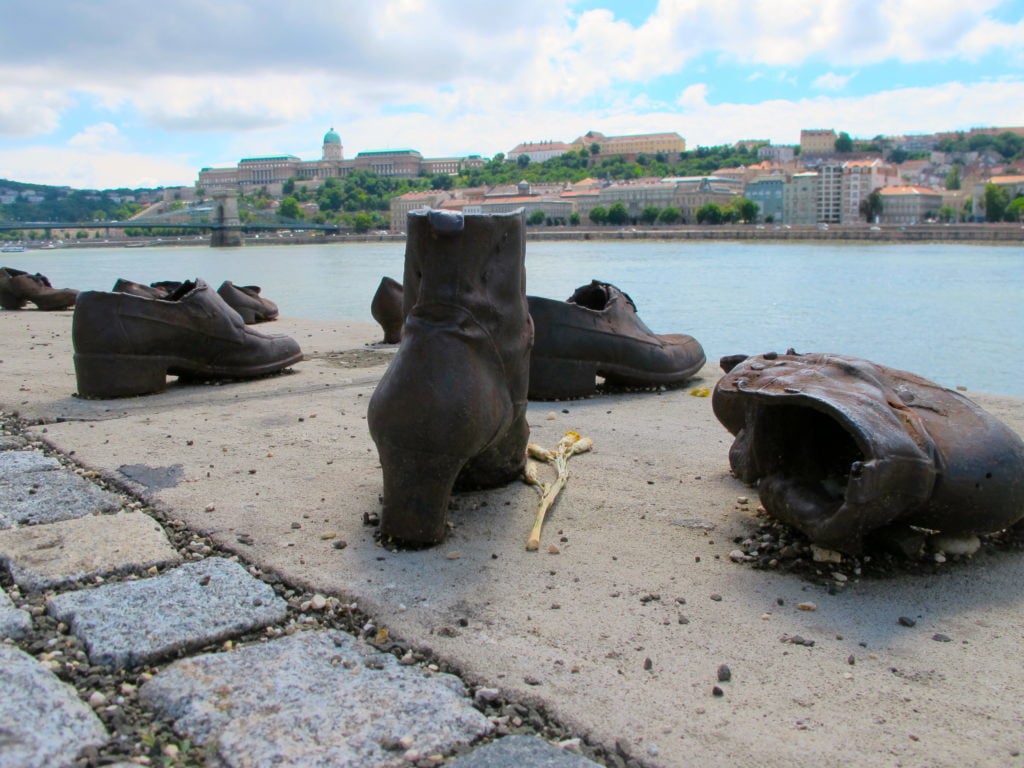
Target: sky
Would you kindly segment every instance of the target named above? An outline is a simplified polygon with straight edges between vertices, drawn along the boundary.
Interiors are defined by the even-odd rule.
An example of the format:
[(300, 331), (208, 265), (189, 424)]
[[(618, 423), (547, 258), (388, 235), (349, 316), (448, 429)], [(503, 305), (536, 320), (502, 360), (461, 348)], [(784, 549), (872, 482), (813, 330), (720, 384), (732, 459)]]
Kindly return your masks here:
[(374, 149), (416, 149), (425, 157), (479, 155), (489, 158), (529, 141), (571, 141), (590, 130), (612, 135), (677, 131), (691, 148), (762, 138), (776, 144), (797, 144), (801, 128), (831, 128), (856, 138), (1024, 125), (1024, 0), (523, 0), (499, 4), (484, 0), (172, 0), (139, 3), (135, 0), (0, 0), (0, 179), (95, 189), (192, 185), (203, 167), (234, 167), (241, 158), (288, 154), (307, 161), (321, 158), (323, 134), (333, 128), (341, 137), (346, 159)]

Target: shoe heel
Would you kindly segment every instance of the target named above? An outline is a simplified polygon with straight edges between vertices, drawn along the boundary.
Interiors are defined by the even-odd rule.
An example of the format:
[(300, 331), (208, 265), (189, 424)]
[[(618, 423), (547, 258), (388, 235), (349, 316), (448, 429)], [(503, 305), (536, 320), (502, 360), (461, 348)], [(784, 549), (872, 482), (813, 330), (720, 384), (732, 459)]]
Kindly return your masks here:
[(380, 443), (378, 449), (383, 472), (383, 508), (380, 521), (380, 531), (383, 538), (416, 545), (427, 545), (439, 543), (445, 538), (449, 499), (456, 478), (466, 462), (466, 458), (416, 451)]
[(548, 358), (532, 356), (530, 360), (529, 390), (528, 397), (535, 400), (549, 400), (587, 397), (595, 393), (597, 367), (595, 362)]
[(101, 399), (136, 396), (161, 391), (166, 387), (168, 361), (162, 357), (107, 354), (77, 354), (73, 355), (79, 398)]

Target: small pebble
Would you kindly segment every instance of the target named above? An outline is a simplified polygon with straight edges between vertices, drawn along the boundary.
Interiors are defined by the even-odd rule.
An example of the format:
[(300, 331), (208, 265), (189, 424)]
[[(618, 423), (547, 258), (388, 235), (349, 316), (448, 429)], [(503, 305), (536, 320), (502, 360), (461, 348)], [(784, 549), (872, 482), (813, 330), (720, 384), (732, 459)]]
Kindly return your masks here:
[(898, 618), (898, 625), (906, 627), (913, 627), (916, 625), (916, 621), (908, 617), (902, 616)]
[(718, 667), (717, 673), (717, 678), (719, 682), (727, 682), (731, 681), (731, 671), (728, 665), (723, 664)]
[(951, 642), (951, 637), (941, 633), (937, 633), (932, 636), (932, 640), (939, 642)]
[(724, 696), (724, 692), (722, 688), (716, 685), (712, 688), (712, 694), (716, 697), (720, 697)]
[(806, 611), (810, 612), (812, 611), (816, 611), (817, 607), (815, 603), (807, 601), (808, 602), (802, 602), (797, 605), (798, 609), (802, 611)]

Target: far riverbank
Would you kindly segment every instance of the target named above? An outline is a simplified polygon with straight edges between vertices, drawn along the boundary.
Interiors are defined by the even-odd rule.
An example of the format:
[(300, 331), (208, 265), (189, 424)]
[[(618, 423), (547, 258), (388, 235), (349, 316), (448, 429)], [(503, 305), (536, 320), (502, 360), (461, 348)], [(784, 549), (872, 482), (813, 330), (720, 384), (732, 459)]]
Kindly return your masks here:
[[(527, 227), (527, 240), (537, 242), (580, 241), (724, 241), (856, 243), (974, 243), (992, 245), (1024, 245), (1024, 224), (934, 224), (869, 226), (864, 224), (815, 226), (761, 225), (706, 225), (671, 227), (571, 227)], [(244, 245), (290, 245), (344, 243), (405, 242), (405, 232), (335, 233), (296, 231), (245, 233)], [(157, 237), (110, 237), (100, 241), (93, 238), (75, 240), (27, 242), (28, 248), (80, 248), (196, 245), (209, 239), (208, 235)]]

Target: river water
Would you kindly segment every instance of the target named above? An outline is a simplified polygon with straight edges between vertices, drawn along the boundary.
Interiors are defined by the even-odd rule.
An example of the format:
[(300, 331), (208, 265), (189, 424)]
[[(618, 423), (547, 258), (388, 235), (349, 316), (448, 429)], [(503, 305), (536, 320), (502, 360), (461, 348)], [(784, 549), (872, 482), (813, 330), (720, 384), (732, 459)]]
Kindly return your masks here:
[[(727, 354), (795, 350), (849, 354), (917, 373), (943, 385), (1024, 397), (1024, 248), (1016, 246), (897, 244), (564, 241), (527, 243), (527, 293), (565, 300), (575, 288), (594, 279), (611, 282), (632, 296), (642, 319), (657, 333), (690, 333), (702, 343), (710, 361)], [(119, 276), (143, 283), (201, 277), (216, 288), (225, 278), (239, 284), (258, 284), (284, 315), (309, 319), (371, 321), (369, 303), (383, 274), (401, 280), (404, 243), (333, 243), (321, 245), (244, 247), (239, 249), (212, 249), (207, 246), (42, 250), (3, 254), (2, 265), (47, 274), (54, 286), (108, 291)]]

